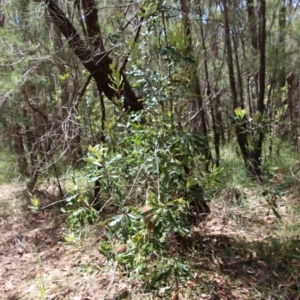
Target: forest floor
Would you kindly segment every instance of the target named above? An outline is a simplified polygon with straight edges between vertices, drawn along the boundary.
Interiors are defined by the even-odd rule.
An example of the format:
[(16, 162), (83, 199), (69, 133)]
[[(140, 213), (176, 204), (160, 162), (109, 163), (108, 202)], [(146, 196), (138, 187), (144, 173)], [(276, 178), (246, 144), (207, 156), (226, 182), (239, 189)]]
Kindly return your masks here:
[[(266, 201), (257, 198), (255, 190), (240, 188), (239, 195), (234, 189), (220, 195), (211, 204), (211, 215), (199, 226), (195, 228), (194, 243), (199, 245), (198, 250), (186, 257), (194, 267), (194, 272), (190, 279), (172, 287), (169, 294), (161, 295), (160, 299), (214, 299), (266, 299), (270, 300), (281, 299), (295, 300), (300, 298), (300, 281), (299, 202), (299, 197), (289, 197), (283, 196), (277, 199), (277, 211), (281, 218), (276, 217)], [(23, 200), (22, 187), (16, 184), (1, 184), (0, 189), (0, 299), (12, 300), (19, 299), (51, 299), (55, 300), (70, 299), (74, 300), (119, 299), (158, 299), (158, 293), (144, 292), (140, 281), (125, 277), (116, 266), (111, 266), (99, 252), (100, 229), (94, 226), (87, 229), (84, 240), (77, 240), (71, 237), (66, 238), (70, 232), (60, 215), (50, 210), (30, 211)]]
[[(33, 212), (25, 207), (22, 192), (22, 187), (8, 184), (0, 186), (0, 299), (12, 300), (17, 299), (81, 299), (98, 299), (111, 298), (117, 285), (108, 287), (113, 275), (110, 271), (105, 271), (105, 258), (100, 255), (96, 248), (92, 249), (89, 245), (83, 246), (78, 244), (71, 246), (64, 240), (66, 228), (60, 220), (55, 220), (51, 210)], [(93, 266), (97, 266), (99, 272), (95, 272)]]

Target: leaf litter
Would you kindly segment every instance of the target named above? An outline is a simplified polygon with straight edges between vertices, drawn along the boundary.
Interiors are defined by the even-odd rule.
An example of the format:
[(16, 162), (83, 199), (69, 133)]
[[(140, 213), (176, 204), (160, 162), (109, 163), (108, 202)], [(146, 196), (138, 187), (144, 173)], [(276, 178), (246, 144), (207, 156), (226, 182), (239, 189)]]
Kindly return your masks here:
[[(229, 206), (226, 199), (211, 202), (211, 215), (194, 229), (194, 246), (198, 251), (186, 258), (194, 264), (194, 274), (187, 282), (182, 284), (168, 296), (160, 296), (164, 299), (282, 299), (294, 300), (300, 299), (300, 284), (297, 277), (300, 271), (299, 239), (290, 234), (290, 244), (283, 241), (279, 232), (284, 223), (292, 225), (291, 206), (298, 203), (287, 198), (278, 209), (282, 216), (281, 224), (273, 214), (268, 214), (268, 208), (263, 201), (256, 199), (248, 189), (245, 193), (248, 203), (247, 207), (239, 208), (235, 205)], [(99, 252), (97, 246), (98, 237), (72, 247), (67, 247), (64, 238), (66, 231), (64, 224), (54, 225), (52, 211), (42, 211), (32, 212), (24, 209), (19, 195), (23, 187), (11, 185), (0, 185), (0, 299), (77, 299), (82, 300), (105, 299), (157, 299), (152, 292), (143, 291), (141, 281), (125, 277), (119, 270), (108, 265), (106, 260)]]

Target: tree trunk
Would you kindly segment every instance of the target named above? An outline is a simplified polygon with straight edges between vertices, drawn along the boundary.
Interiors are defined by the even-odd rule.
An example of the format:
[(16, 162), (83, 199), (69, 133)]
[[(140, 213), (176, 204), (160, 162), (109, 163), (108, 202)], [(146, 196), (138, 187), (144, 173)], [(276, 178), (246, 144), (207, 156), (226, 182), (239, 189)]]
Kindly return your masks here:
[(215, 153), (216, 155), (214, 161), (217, 167), (219, 167), (220, 161), (220, 131), (218, 130), (215, 111), (216, 109), (214, 98), (212, 96), (212, 92), (209, 78), (208, 67), (208, 59), (207, 55), (208, 55), (206, 47), (206, 41), (203, 28), (202, 15), (202, 11), (200, 6), (199, 5), (200, 23), (200, 29), (201, 37), (202, 51), (204, 58), (205, 79), (206, 83), (206, 94), (209, 100), (212, 120), (212, 125), (214, 137), (214, 143)]
[(23, 142), (23, 137), (24, 133), (21, 126), (18, 124), (12, 128), (12, 141), (13, 149), (14, 153), (16, 153), (18, 157), (18, 166), (20, 174), (27, 176), (29, 175), (28, 168), (28, 163), (26, 157), (26, 153), (25, 148)]
[[(223, 0), (224, 12), (223, 11), (224, 17), (224, 24), (225, 42), (225, 46), (227, 50), (227, 61), (229, 76), (230, 85), (234, 110), (239, 107), (238, 97), (237, 92), (236, 85), (234, 68), (233, 61), (230, 32), (229, 20), (228, 5), (227, 0)], [(249, 156), (247, 138), (247, 131), (245, 127), (247, 125), (243, 122), (242, 124), (236, 124), (235, 128), (237, 139), (246, 166), (248, 161)]]
[[(102, 35), (98, 20), (98, 13), (95, 1), (91, 0), (76, 1), (75, 5), (77, 6), (79, 16), (84, 33), (86, 37), (86, 44), (84, 41), (79, 35), (75, 28), (63, 12), (57, 5), (55, 0), (45, 0), (48, 11), (53, 21), (57, 26), (68, 42), (70, 47), (94, 79), (98, 90), (99, 96), (102, 97), (102, 93), (110, 100), (116, 104), (115, 98), (119, 100), (118, 102), (123, 102), (122, 107), (126, 112), (137, 112), (143, 110), (143, 104), (136, 96), (131, 87), (124, 72), (124, 67), (122, 66), (119, 70), (123, 83), (123, 87), (121, 91), (117, 91), (112, 88), (113, 84), (110, 78), (112, 72), (111, 68), (112, 60), (109, 56), (109, 53), (104, 49), (104, 45), (102, 39)], [(99, 207), (99, 199), (101, 184), (99, 180), (96, 180), (94, 190), (94, 201)], [(83, 12), (84, 17), (80, 14)], [(93, 51), (90, 50), (92, 47)]]
[(5, 23), (5, 19), (6, 15), (5, 17), (4, 6), (4, 0), (0, 0), (0, 28), (4, 27)]
[[(208, 134), (206, 125), (205, 116), (202, 98), (199, 79), (195, 68), (193, 71), (194, 82), (195, 86), (194, 86), (197, 102), (194, 98), (191, 103), (193, 108), (193, 112), (196, 113), (200, 110), (200, 125), (199, 127), (199, 123), (192, 127), (192, 131), (198, 131), (201, 129), (206, 141), (206, 145), (204, 150), (204, 154), (206, 159), (206, 167), (208, 172), (208, 167), (212, 160), (211, 152), (209, 147)], [(190, 204), (191, 204), (191, 215), (196, 217), (191, 217), (191, 222), (194, 223), (198, 221), (203, 219), (206, 215), (210, 213), (210, 209), (207, 203), (203, 197), (203, 190), (201, 186), (197, 184), (190, 188), (186, 196), (189, 197), (189, 196), (193, 199)], [(184, 24), (186, 38), (190, 49), (192, 46), (192, 41), (191, 34), (190, 21), (188, 16), (189, 10), (189, 4), (188, 0), (181, 0), (181, 10), (183, 14), (183, 26)], [(189, 175), (190, 170), (185, 166), (185, 173)], [(197, 117), (193, 122), (198, 119)]]
[[(246, 119), (239, 120), (235, 126), (237, 139), (244, 161), (246, 167), (250, 174), (256, 178), (261, 179), (261, 167), (260, 169), (261, 162), (262, 146), (264, 138), (262, 119), (265, 109), (264, 101), (265, 85), (265, 80), (266, 60), (265, 62), (266, 20), (265, 18), (266, 14), (266, 6), (264, 0), (259, 0), (259, 28), (258, 41), (259, 61), (259, 70), (257, 79), (258, 93), (258, 97), (256, 109), (260, 114), (260, 119), (257, 125), (257, 129), (251, 133), (251, 140), (253, 141), (250, 146), (247, 139), (250, 133)], [(230, 84), (233, 102), (233, 108), (235, 109), (242, 106), (241, 99), (238, 101), (237, 85), (236, 84), (234, 67), (233, 62), (232, 45), (228, 6), (228, 0), (223, 0), (223, 5), (225, 44), (227, 51), (227, 60)], [(256, 40), (253, 36), (251, 40), (254, 48), (256, 47)], [(250, 12), (253, 7), (250, 0), (248, 4), (250, 3)]]
[(279, 32), (278, 39), (278, 46), (277, 50), (278, 54), (279, 62), (278, 62), (280, 67), (279, 72), (279, 89), (283, 88), (285, 86), (286, 80), (286, 72), (285, 68), (286, 64), (286, 31), (285, 33), (286, 27), (286, 9), (285, 0), (281, 0), (282, 2), (280, 5), (278, 21)]
[[(45, 0), (45, 4), (47, 5), (47, 9), (53, 21), (58, 27), (60, 31), (65, 37), (74, 53), (80, 60), (84, 66), (94, 78), (100, 95), (104, 93), (109, 100), (113, 101), (115, 97), (119, 99), (122, 98), (123, 102), (123, 109), (128, 112), (136, 112), (144, 109), (141, 101), (137, 98), (130, 85), (125, 74), (121, 73), (124, 83), (124, 87), (120, 95), (111, 87), (112, 83), (108, 76), (112, 74), (110, 67), (112, 61), (107, 51), (101, 51), (102, 46), (100, 41), (96, 52), (92, 52), (79, 35), (75, 28), (60, 8), (56, 4), (54, 0)], [(92, 7), (91, 18), (95, 18), (95, 6), (93, 3)], [(89, 28), (95, 28), (95, 23)], [(92, 34), (93, 30), (90, 30), (88, 34)], [(92, 44), (96, 47), (98, 45)], [(89, 22), (90, 18), (86, 21)]]

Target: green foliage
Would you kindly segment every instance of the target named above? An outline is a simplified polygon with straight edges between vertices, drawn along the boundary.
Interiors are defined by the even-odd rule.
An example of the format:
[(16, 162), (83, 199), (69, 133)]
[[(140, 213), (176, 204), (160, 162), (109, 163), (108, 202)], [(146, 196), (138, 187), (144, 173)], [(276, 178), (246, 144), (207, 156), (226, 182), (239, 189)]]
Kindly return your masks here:
[(109, 79), (111, 80), (112, 84), (109, 85), (116, 93), (117, 96), (113, 98), (114, 103), (119, 107), (122, 107), (122, 103), (120, 102), (121, 92), (123, 90), (124, 86), (124, 84), (122, 76), (116, 66), (114, 62), (110, 64), (111, 75), (109, 75)]
[[(188, 274), (188, 267), (177, 257), (169, 254), (177, 249), (176, 237), (188, 237), (190, 233), (190, 217), (195, 213), (190, 211), (190, 204), (195, 198), (203, 199), (203, 191), (192, 190), (196, 186), (213, 186), (220, 169), (212, 166), (211, 174), (208, 178), (205, 169), (205, 161), (201, 149), (205, 147), (205, 142), (201, 134), (169, 129), (164, 125), (156, 128), (130, 121), (128, 127), (123, 128), (123, 133), (118, 132), (119, 128), (112, 126), (107, 126), (107, 143), (94, 146), (90, 146), (86, 160), (87, 166), (86, 178), (92, 183), (99, 179), (101, 186), (100, 199), (101, 211), (108, 211), (117, 206), (117, 213), (103, 222), (109, 227), (109, 241), (102, 244), (100, 250), (109, 259), (117, 259), (120, 268), (144, 280), (147, 287), (160, 286), (162, 282), (167, 282), (169, 276), (177, 279)], [(85, 191), (81, 191), (74, 177), (69, 199), (67, 207), (68, 221), (73, 229), (79, 228), (86, 222), (95, 221), (96, 213), (93, 207), (93, 201), (86, 195)], [(116, 255), (114, 244), (120, 241), (126, 245), (126, 252)], [(117, 139), (117, 148), (110, 143), (111, 138)], [(151, 208), (145, 212), (141, 209), (145, 206)]]
[(236, 108), (234, 112), (235, 112), (235, 113), (239, 120), (240, 118), (241, 120), (245, 118), (243, 117), (245, 117), (247, 113), (245, 109), (241, 109), (241, 107), (237, 107), (239, 108)]
[[(204, 146), (204, 142), (200, 134), (194, 134), (160, 128), (156, 130), (147, 126), (138, 125), (131, 123), (131, 130), (123, 139), (118, 142), (118, 148), (111, 147), (109, 141), (105, 146), (99, 145), (92, 147), (90, 146), (87, 160), (89, 167), (89, 171), (88, 176), (91, 181), (100, 180), (102, 185), (102, 189), (120, 203), (125, 203), (130, 197), (129, 191), (124, 188), (128, 184), (133, 190), (136, 186), (140, 186), (146, 189), (148, 188), (157, 195), (160, 202), (165, 203), (179, 196), (197, 183), (201, 183), (205, 161), (201, 154), (201, 150)], [(184, 171), (188, 169), (195, 170), (188, 173)]]
[(67, 221), (72, 230), (76, 230), (81, 229), (86, 223), (93, 224), (97, 218), (97, 213), (90, 202), (90, 198), (88, 193), (78, 187), (77, 180), (73, 175), (72, 180), (72, 185), (69, 189), (70, 196), (66, 199), (67, 204), (65, 208), (60, 209), (68, 215)]
[[(177, 248), (172, 249), (171, 244), (172, 243), (174, 231), (186, 236), (189, 232), (188, 228), (182, 226), (182, 218), (187, 212), (186, 202), (182, 200), (178, 199), (163, 206), (156, 201), (156, 205), (152, 200), (153, 207), (150, 211), (151, 216), (149, 223), (145, 224), (143, 220), (149, 211), (142, 214), (132, 207), (126, 209), (123, 214), (114, 216), (108, 224), (109, 228), (109, 236), (112, 241), (121, 240), (126, 246), (126, 250), (122, 253), (116, 253), (112, 242), (106, 242), (101, 244), (99, 251), (109, 259), (117, 260), (120, 268), (137, 278), (142, 279), (147, 287), (152, 288), (167, 285), (168, 280), (178, 279), (188, 275), (188, 267), (175, 255), (174, 257), (169, 254)], [(153, 224), (153, 228), (147, 225)], [(175, 243), (173, 247), (177, 247)]]
[[(279, 80), (292, 71), (295, 78), (300, 77), (296, 70), (299, 24), (298, 10), (286, 12), (286, 19), (294, 22), (284, 28), (276, 25), (279, 6), (270, 2), (267, 6), (267, 40), (258, 42), (266, 44), (266, 66), (260, 66), (262, 56), (254, 49), (251, 34), (244, 34), (244, 28), (252, 28), (247, 19), (247, 5), (231, 4), (229, 18), (231, 51), (224, 51), (224, 27), (217, 24), (224, 24), (225, 16), (219, 7), (191, 1), (145, 1), (130, 7), (99, 2), (94, 11), (98, 14), (101, 33), (91, 38), (87, 18), (82, 16), (83, 10), (64, 2), (57, 2), (85, 43), (84, 49), (92, 52), (95, 56), (86, 58), (84, 64), (88, 70), (79, 63), (81, 49), (74, 44), (76, 40), (64, 39), (62, 26), (55, 27), (49, 13), (45, 13), (48, 7), (38, 1), (5, 1), (6, 24), (0, 31), (0, 65), (3, 75), (0, 81), (0, 98), (4, 99), (6, 112), (0, 116), (3, 127), (14, 140), (17, 136), (21, 145), (16, 151), (32, 167), (36, 164), (40, 172), (51, 174), (50, 168), (56, 160), (62, 174), (72, 152), (76, 161), (86, 155), (85, 184), (80, 183), (77, 177), (72, 177), (67, 192), (66, 206), (62, 209), (72, 230), (78, 233), (83, 226), (97, 222), (102, 217), (101, 222), (109, 228), (109, 240), (102, 244), (100, 251), (110, 259), (118, 261), (120, 268), (143, 278), (148, 287), (160, 286), (161, 281), (167, 283), (169, 277), (179, 278), (188, 275), (188, 267), (171, 252), (178, 250), (176, 237), (187, 238), (190, 234), (190, 219), (196, 215), (191, 209), (194, 199), (207, 199), (223, 188), (238, 194), (243, 187), (251, 183), (234, 139), (237, 127), (243, 132), (245, 145), (244, 160), (256, 160), (263, 172), (263, 183), (258, 194), (264, 197), (275, 215), (280, 218), (277, 203), (284, 193), (279, 186), (269, 186), (269, 180), (276, 178), (279, 157), (265, 154), (257, 158), (254, 154), (260, 153), (261, 146), (258, 142), (265, 136), (268, 144), (283, 127), (284, 132), (294, 129), (297, 143), (297, 94), (292, 86), (279, 84)], [(228, 147), (231, 156), (228, 160), (223, 148), (219, 167), (205, 160), (204, 153), (209, 145), (209, 138), (225, 127), (224, 144), (230, 139)], [(126, 80), (143, 103), (145, 110), (127, 115), (123, 110), (124, 97), (131, 99), (130, 92), (123, 93)], [(14, 160), (9, 153), (0, 154), (1, 169), (9, 170)], [(99, 68), (110, 75), (102, 81), (85, 81)], [(260, 95), (261, 88), (258, 83), (262, 70), (266, 70), (265, 81), (268, 85), (265, 95)], [(107, 57), (97, 60), (104, 54), (96, 52), (95, 44), (102, 38)], [(108, 102), (102, 93), (107, 82), (115, 97)], [(255, 111), (259, 97), (264, 96), (266, 109), (264, 113)], [(227, 67), (232, 59), (236, 82), (229, 81)], [(100, 197), (95, 200), (91, 186), (100, 181)], [(0, 182), (9, 182), (13, 177), (8, 170), (0, 175)], [(40, 208), (40, 200), (33, 196), (30, 208), (36, 210)], [(126, 245), (126, 251), (117, 255), (116, 250), (119, 243)], [(289, 32), (278, 47), (278, 33)], [(232, 102), (233, 84), (238, 95), (237, 103)], [(253, 22), (257, 19), (259, 11), (254, 3)], [(205, 137), (198, 129), (204, 125), (209, 135)], [(229, 114), (231, 125), (222, 124)], [(106, 58), (113, 61), (109, 67), (105, 63)], [(260, 31), (261, 21), (253, 31)], [(141, 211), (142, 207), (150, 207), (147, 212)], [(215, 149), (221, 145), (215, 140)]]
[(40, 207), (40, 201), (37, 196), (33, 196), (31, 199), (31, 205), (28, 207), (32, 210), (38, 210)]
[(273, 212), (275, 216), (279, 219), (281, 219), (281, 217), (277, 209), (277, 200), (281, 198), (284, 194), (281, 187), (277, 187), (273, 189), (267, 188), (262, 192), (262, 196), (264, 196), (270, 208)]

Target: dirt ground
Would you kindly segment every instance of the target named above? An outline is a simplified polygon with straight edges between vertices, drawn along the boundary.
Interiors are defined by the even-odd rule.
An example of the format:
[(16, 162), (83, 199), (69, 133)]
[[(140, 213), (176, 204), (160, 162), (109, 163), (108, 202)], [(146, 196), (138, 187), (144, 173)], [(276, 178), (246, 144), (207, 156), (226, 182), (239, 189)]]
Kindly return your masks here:
[[(83, 248), (78, 245), (73, 247), (66, 243), (64, 238), (66, 230), (62, 224), (56, 225), (50, 211), (34, 212), (27, 210), (21, 195), (22, 187), (15, 185), (0, 185), (0, 299), (12, 300), (17, 299), (72, 299), (76, 300), (101, 299), (111, 299), (117, 294), (122, 293), (122, 290), (126, 290), (126, 283), (119, 279), (117, 272), (107, 271), (105, 258), (100, 255), (98, 251), (90, 248)], [(97, 272), (97, 268), (102, 270)], [(118, 283), (114, 282), (118, 278)]]
[[(144, 293), (141, 282), (123, 276), (114, 263), (109, 263), (99, 252), (99, 242), (101, 242), (101, 233), (99, 227), (86, 229), (95, 231), (91, 235), (86, 234), (83, 242), (77, 239), (62, 222), (61, 215), (50, 210), (34, 211), (29, 210), (23, 196), (24, 187), (16, 184), (1, 184), (0, 189), (0, 299), (11, 300), (21, 299), (30, 300), (42, 299), (57, 300), (78, 300), (157, 299), (151, 294)], [(287, 205), (288, 198), (281, 198), (278, 204), (278, 211), (283, 217), (279, 223), (275, 216), (269, 213), (265, 202), (256, 199), (251, 191), (244, 189), (243, 193), (248, 206), (248, 211), (242, 210), (235, 203), (231, 208), (217, 201), (211, 204), (212, 213), (198, 229), (202, 248), (200, 254), (192, 258), (195, 266), (200, 266), (196, 269), (193, 279), (188, 282), (182, 294), (177, 292), (171, 297), (159, 299), (218, 299), (222, 300), (241, 299), (265, 299), (272, 300), (281, 299), (300, 300), (300, 283), (298, 279), (300, 270), (299, 237), (286, 244), (272, 237), (280, 234), (279, 228), (296, 222), (292, 218), (292, 204)], [(236, 199), (229, 193), (227, 199), (223, 198), (228, 203)], [(238, 236), (246, 243), (238, 244), (235, 239)], [(191, 298), (190, 289), (198, 289)], [(288, 234), (285, 226), (283, 234)], [(276, 242), (273, 246), (272, 241)]]

